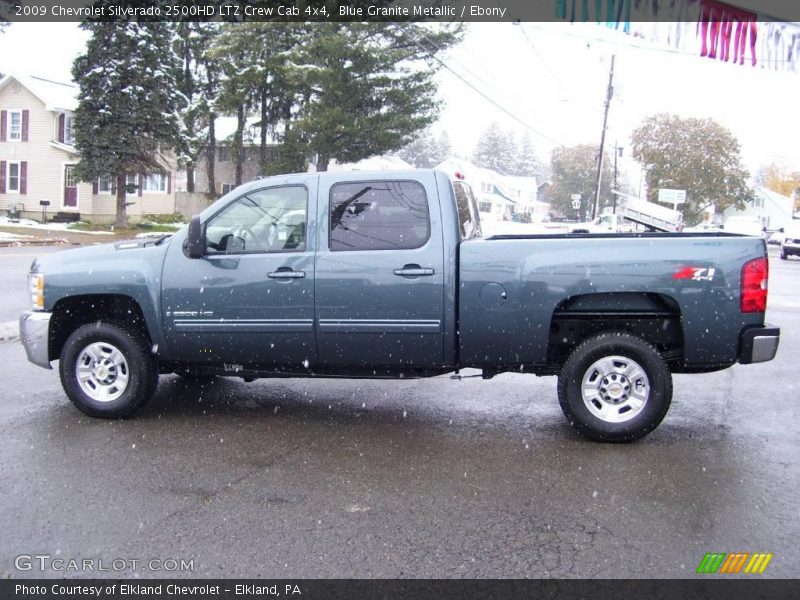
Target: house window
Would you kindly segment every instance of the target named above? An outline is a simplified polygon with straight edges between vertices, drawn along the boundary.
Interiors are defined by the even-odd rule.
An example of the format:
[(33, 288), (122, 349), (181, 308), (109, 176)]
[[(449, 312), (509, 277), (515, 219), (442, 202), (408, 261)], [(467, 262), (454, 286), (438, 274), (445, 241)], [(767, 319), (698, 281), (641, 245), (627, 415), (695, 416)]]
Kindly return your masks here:
[(98, 179), (98, 183), (97, 187), (98, 189), (98, 193), (105, 194), (111, 194), (113, 187), (113, 177), (106, 175), (108, 176), (102, 176)]
[(220, 162), (229, 162), (232, 160), (231, 153), (231, 148), (227, 146), (219, 146), (217, 149), (217, 160)]
[(227, 183), (222, 183), (221, 186), (221, 191), (223, 195), (225, 195), (232, 191), (236, 186), (235, 184)]
[(7, 185), (6, 193), (20, 193), (20, 178), (21, 170), (19, 162), (7, 162), (7, 169), (6, 177)]
[(492, 208), (492, 204), (489, 202), (484, 202), (479, 202), (479, 211), (482, 212), (487, 213), (491, 213)]
[(491, 193), (493, 192), (493, 188), (492, 184), (488, 183), (481, 183), (481, 192), (486, 193)]
[(22, 110), (17, 110), (15, 111), (9, 111), (9, 130), (8, 141), (22, 141)]
[(139, 179), (138, 175), (134, 174), (128, 174), (126, 177), (126, 193), (129, 195), (133, 194), (137, 194), (139, 183)]
[(142, 189), (144, 192), (157, 193), (167, 193), (167, 175), (155, 173), (143, 176), (142, 181)]
[(64, 120), (64, 133), (63, 138), (65, 144), (74, 145), (73, 113), (70, 112), (66, 112)]

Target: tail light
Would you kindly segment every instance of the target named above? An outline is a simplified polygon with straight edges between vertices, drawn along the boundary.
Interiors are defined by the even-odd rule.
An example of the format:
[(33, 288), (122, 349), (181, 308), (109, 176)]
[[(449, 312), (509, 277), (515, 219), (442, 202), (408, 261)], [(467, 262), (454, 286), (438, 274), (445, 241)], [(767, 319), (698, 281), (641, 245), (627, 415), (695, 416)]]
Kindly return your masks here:
[(767, 258), (758, 258), (745, 263), (742, 269), (741, 284), (740, 309), (742, 313), (752, 313), (765, 312), (767, 303), (768, 285), (768, 263)]

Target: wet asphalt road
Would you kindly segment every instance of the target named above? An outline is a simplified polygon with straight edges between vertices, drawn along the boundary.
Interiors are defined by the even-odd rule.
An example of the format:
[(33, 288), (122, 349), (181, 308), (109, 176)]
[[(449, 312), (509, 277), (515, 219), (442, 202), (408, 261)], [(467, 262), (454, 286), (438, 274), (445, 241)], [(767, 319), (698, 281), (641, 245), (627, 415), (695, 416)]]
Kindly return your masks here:
[(391, 381), (264, 380), (248, 384), (226, 379), (206, 388), (163, 376), (156, 396), (137, 418), (126, 422), (92, 420), (73, 409), (61, 391), (57, 373), (29, 365), (18, 342), (0, 344), (0, 456), (0, 577), (40, 577), (40, 571), (16, 571), (13, 558), (21, 554), (44, 554), (67, 559), (193, 559), (193, 572), (45, 572), (46, 576), (381, 577), (691, 577), (706, 552), (773, 552), (767, 577), (800, 577), (800, 489), (797, 364), (800, 342), (800, 261), (771, 261), (770, 321), (783, 327), (777, 360), (711, 374), (676, 376), (673, 405), (663, 424), (647, 438), (632, 445), (604, 445), (583, 441), (564, 421), (555, 396), (555, 379), (505, 374), (494, 379)]

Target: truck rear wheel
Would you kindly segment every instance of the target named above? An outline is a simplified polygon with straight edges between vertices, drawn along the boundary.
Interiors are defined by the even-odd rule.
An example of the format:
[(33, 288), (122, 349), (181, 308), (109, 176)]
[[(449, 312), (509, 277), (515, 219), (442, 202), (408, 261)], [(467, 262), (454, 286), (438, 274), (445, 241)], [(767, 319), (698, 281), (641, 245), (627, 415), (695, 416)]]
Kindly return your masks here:
[(668, 411), (672, 394), (671, 374), (665, 361), (653, 347), (642, 339), (624, 332), (606, 332), (588, 339), (575, 349), (566, 361), (559, 376), (558, 385), (559, 402), (566, 417), (579, 432), (592, 440), (606, 442), (630, 442), (645, 436), (658, 426)]
[(104, 322), (96, 322), (79, 327), (69, 337), (64, 345), (60, 359), (59, 370), (63, 388), (72, 402), (84, 413), (93, 417), (120, 418), (128, 416), (146, 403), (154, 393), (158, 382), (158, 367), (150, 352), (149, 343), (139, 334), (118, 325)]

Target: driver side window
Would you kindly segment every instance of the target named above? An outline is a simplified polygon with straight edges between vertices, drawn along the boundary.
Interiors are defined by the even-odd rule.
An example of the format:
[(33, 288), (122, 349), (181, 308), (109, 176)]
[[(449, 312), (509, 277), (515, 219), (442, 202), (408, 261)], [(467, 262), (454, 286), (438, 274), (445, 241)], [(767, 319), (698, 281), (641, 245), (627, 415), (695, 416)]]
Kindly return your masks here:
[(229, 254), (304, 251), (306, 242), (307, 208), (308, 191), (304, 186), (287, 186), (253, 191), (239, 198), (210, 219), (206, 226), (206, 253), (211, 255), (218, 254)]

